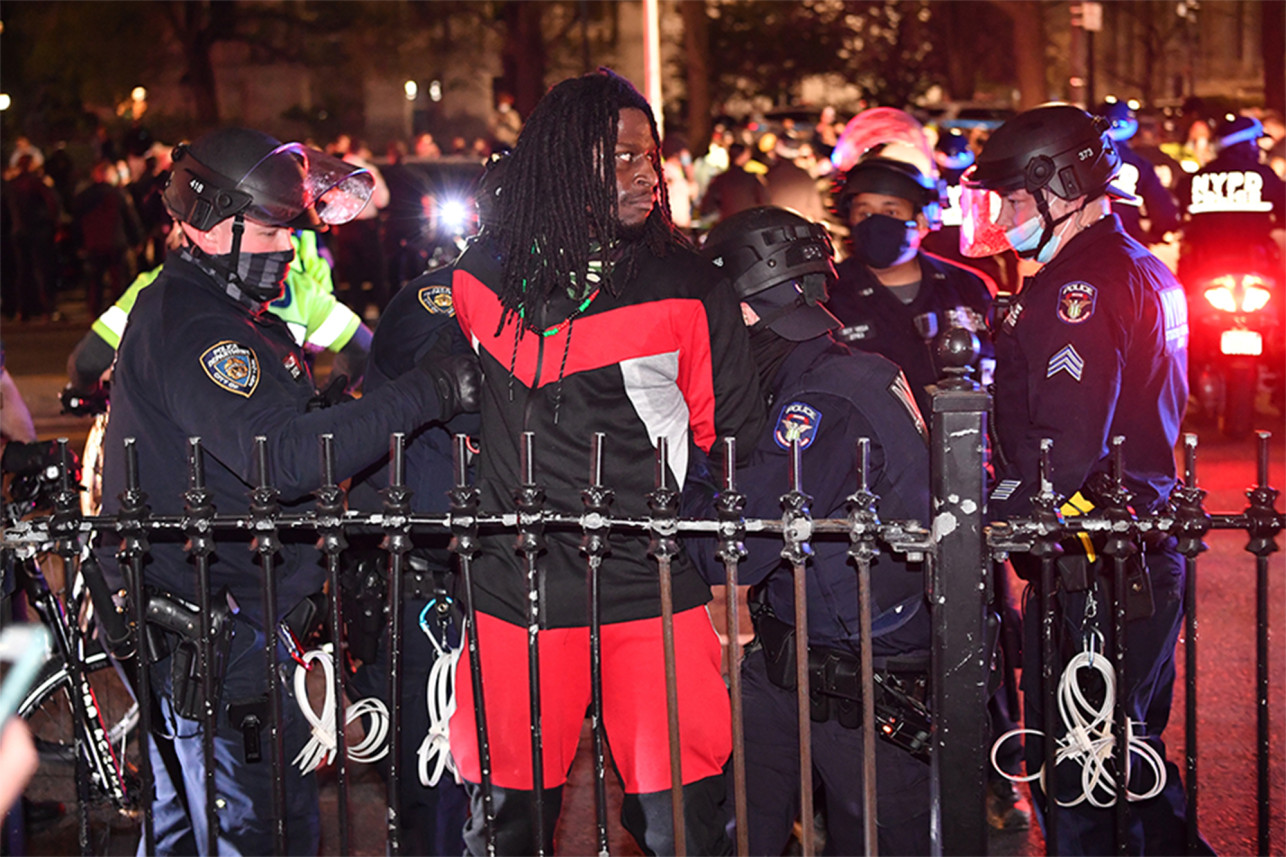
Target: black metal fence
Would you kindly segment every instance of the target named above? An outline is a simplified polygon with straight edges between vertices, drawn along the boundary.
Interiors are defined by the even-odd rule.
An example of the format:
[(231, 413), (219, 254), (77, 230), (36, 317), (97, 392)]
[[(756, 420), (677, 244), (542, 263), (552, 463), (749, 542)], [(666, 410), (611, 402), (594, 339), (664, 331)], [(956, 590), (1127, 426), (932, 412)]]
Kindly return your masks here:
[[(403, 436), (392, 437), (390, 480), (379, 514), (346, 512), (344, 491), (336, 484), (332, 436), (318, 439), (325, 481), (310, 512), (285, 514), (279, 509), (263, 439), (257, 444), (257, 482), (247, 513), (218, 512), (210, 505), (199, 439), (191, 439), (185, 512), (171, 517), (149, 514), (131, 443), (127, 441), (127, 488), (115, 517), (81, 517), (73, 484), (65, 480), (52, 515), (20, 522), (4, 531), (4, 549), (28, 558), (39, 552), (56, 552), (71, 568), (83, 560), (85, 542), (94, 531), (113, 531), (121, 538), (118, 559), (126, 574), (130, 611), (113, 625), (100, 609), (100, 633), (122, 652), (142, 652), (149, 614), (141, 576), (151, 537), (184, 537), (197, 577), (199, 616), (212, 617), (208, 559), (218, 543), (250, 540), (263, 565), (264, 604), (276, 604), (274, 560), (283, 530), (315, 535), (328, 570), (329, 624), (336, 664), (345, 662), (340, 567), (351, 534), (383, 532), (388, 574), (390, 740), (388, 838), (390, 853), (400, 853), (398, 797), (401, 692), (402, 574), (417, 535), (448, 534), (459, 561), (468, 626), (474, 627), (471, 566), (481, 532), (511, 531), (530, 560), (532, 592), (539, 591), (537, 553), (544, 530), (581, 531), (591, 586), (591, 654), (597, 716), (597, 570), (609, 532), (650, 533), (662, 603), (672, 747), (677, 726), (668, 566), (684, 534), (700, 533), (718, 538), (730, 596), (727, 638), (738, 649), (737, 568), (747, 534), (779, 534), (796, 579), (797, 627), (804, 636), (808, 542), (819, 539), (847, 539), (862, 599), (869, 597), (869, 561), (880, 549), (922, 557), (933, 628), (931, 670), (933, 837), (935, 850), (946, 855), (987, 853), (985, 801), (989, 738), (986, 710), (990, 659), (988, 624), (995, 563), (1012, 553), (1029, 552), (1042, 560), (1042, 590), (1050, 596), (1058, 541), (1079, 533), (1107, 536), (1116, 592), (1124, 592), (1125, 561), (1150, 533), (1176, 536), (1188, 566), (1186, 787), (1191, 808), (1189, 846), (1195, 848), (1199, 788), (1196, 731), (1196, 567), (1209, 530), (1243, 530), (1257, 569), (1258, 631), (1256, 687), (1260, 746), (1268, 744), (1268, 560), (1284, 521), (1268, 479), (1268, 434), (1259, 436), (1257, 483), (1243, 512), (1210, 514), (1196, 476), (1196, 437), (1186, 436), (1183, 481), (1161, 514), (1134, 517), (1120, 483), (1118, 440), (1113, 501), (1082, 517), (1063, 519), (1048, 484), (1027, 518), (987, 523), (985, 511), (988, 396), (969, 384), (945, 384), (936, 396), (931, 420), (933, 521), (884, 521), (862, 471), (846, 519), (811, 519), (795, 446), (792, 485), (784, 486), (783, 515), (774, 519), (746, 519), (734, 477), (725, 475), (716, 519), (680, 519), (674, 487), (667, 485), (663, 444), (648, 518), (613, 518), (599, 474), (606, 450), (601, 434), (593, 439), (582, 515), (555, 514), (543, 508), (538, 474), (525, 464), (517, 513), (493, 514), (479, 508), (479, 492), (466, 479), (466, 438), (458, 438), (450, 513), (443, 515), (411, 514), (403, 464)], [(279, 854), (285, 849), (285, 759), (279, 727), (281, 699), (277, 639), (268, 632), (263, 646), (271, 700), (267, 736), (274, 786), (271, 808)], [(812, 818), (806, 646), (800, 649), (801, 818)], [(203, 688), (205, 735), (212, 736), (216, 627), (204, 620), (196, 630)], [(145, 703), (140, 706), (141, 795), (151, 795), (152, 779), (146, 747), (151, 735), (148, 669), (133, 669), (134, 690)], [(733, 709), (735, 812), (745, 819), (744, 764), (738, 670), (730, 674)], [(350, 852), (347, 753), (342, 725), (337, 730), (338, 852)], [(1268, 753), (1257, 754), (1258, 853), (1269, 854)], [(601, 735), (595, 734), (599, 850), (607, 853)], [(480, 710), (486, 694), (476, 636), (467, 634), (474, 695)], [(1124, 606), (1119, 598), (1112, 607), (1119, 645), (1106, 655), (1123, 675)], [(205, 741), (207, 816), (215, 819), (213, 740)], [(680, 771), (672, 766), (676, 847), (683, 852)], [(1114, 723), (1116, 765), (1125, 770), (1126, 716), (1118, 709)], [(490, 795), (485, 716), (478, 710), (483, 794)], [(344, 724), (342, 668), (333, 671), (334, 723)], [(145, 850), (154, 850), (149, 802), (141, 800)], [(533, 771), (541, 771), (538, 717), (533, 726)], [(1124, 843), (1125, 804), (1117, 790), (1118, 843)], [(873, 742), (872, 693), (865, 693), (867, 741)], [(84, 647), (68, 639), (63, 657), (74, 660)], [(730, 442), (721, 449), (726, 472), (735, 458)], [(811, 825), (804, 823), (804, 853), (812, 853)], [(738, 852), (746, 854), (745, 824), (738, 824)], [(868, 648), (862, 672), (867, 688), (872, 682)], [(76, 741), (90, 744), (93, 730), (79, 730)], [(1046, 742), (1047, 768), (1053, 770), (1053, 742)], [(211, 823), (208, 850), (214, 853), (217, 824)], [(873, 823), (868, 826), (868, 850), (875, 852)], [(82, 850), (90, 845), (82, 812)], [(539, 437), (525, 436), (527, 453)], [(488, 834), (493, 819), (486, 800)]]

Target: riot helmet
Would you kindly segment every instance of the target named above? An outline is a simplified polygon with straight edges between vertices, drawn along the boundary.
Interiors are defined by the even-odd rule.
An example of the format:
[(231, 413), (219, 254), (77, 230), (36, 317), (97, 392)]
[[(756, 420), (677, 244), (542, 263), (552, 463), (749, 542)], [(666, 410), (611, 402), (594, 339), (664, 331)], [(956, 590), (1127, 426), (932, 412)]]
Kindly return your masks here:
[(939, 135), (935, 148), (935, 159), (940, 169), (945, 172), (957, 173), (966, 169), (974, 163), (976, 156), (969, 147), (967, 137), (957, 128), (943, 130)]
[[(1109, 184), (1121, 167), (1121, 157), (1108, 133), (1110, 125), (1106, 118), (1093, 116), (1071, 104), (1051, 103), (1027, 110), (1004, 123), (988, 140), (974, 165), (962, 178), (962, 186), (972, 191), (993, 191), (1002, 196), (1023, 189), (1034, 198), (1041, 222), (1030, 240), (1019, 244), (1009, 241), (1021, 257), (1046, 261), (1058, 243), (1050, 244), (1056, 227), (1076, 213), (1072, 210), (1057, 218), (1051, 214), (1049, 193), (1068, 202), (1084, 198), (1081, 206), (1106, 194), (1130, 201), (1133, 197)], [(984, 197), (962, 204), (967, 217), (992, 217), (1001, 207)], [(996, 225), (984, 221), (970, 225), (970, 233), (989, 244)], [(966, 248), (966, 255), (980, 255)]]
[(193, 142), (180, 144), (172, 153), (173, 169), (162, 199), (175, 219), (205, 233), (229, 217), (244, 217), (267, 225), (306, 228), (344, 223), (354, 218), (367, 203), (374, 188), (374, 179), (368, 171), (297, 143), (282, 143), (264, 132), (233, 127), (216, 130)]
[[(1066, 201), (1085, 196), (1092, 199), (1109, 192), (1110, 182), (1120, 168), (1121, 158), (1107, 133), (1110, 122), (1069, 104), (1051, 103), (1028, 110), (1007, 121), (991, 135), (970, 174), (963, 179), (968, 187), (1005, 193), (1023, 188), (1034, 196), (1046, 189)], [(1112, 188), (1114, 196), (1128, 196)]]
[(752, 329), (766, 327), (788, 341), (806, 341), (838, 327), (839, 321), (821, 305), (827, 300), (829, 286), (837, 277), (833, 262), (833, 246), (825, 228), (788, 209), (772, 206), (763, 206), (742, 211), (719, 222), (707, 236), (702, 252), (731, 282), (738, 297), (752, 307), (761, 318)]
[(832, 196), (834, 213), (843, 223), (848, 224), (853, 198), (862, 193), (870, 192), (897, 197), (909, 201), (917, 214), (923, 212), (929, 217), (928, 209), (941, 205), (941, 194), (937, 184), (924, 174), (912, 163), (880, 154), (866, 157), (859, 161), (845, 174), (837, 180)]
[(1099, 107), (1095, 113), (1108, 121), (1110, 125), (1108, 133), (1113, 140), (1118, 142), (1130, 140), (1137, 132), (1139, 125), (1135, 109), (1137, 102), (1124, 102), (1109, 96)]
[(1250, 116), (1227, 114), (1215, 129), (1214, 140), (1216, 151), (1221, 152), (1245, 143), (1256, 144), (1259, 139), (1265, 136), (1263, 126), (1260, 120)]

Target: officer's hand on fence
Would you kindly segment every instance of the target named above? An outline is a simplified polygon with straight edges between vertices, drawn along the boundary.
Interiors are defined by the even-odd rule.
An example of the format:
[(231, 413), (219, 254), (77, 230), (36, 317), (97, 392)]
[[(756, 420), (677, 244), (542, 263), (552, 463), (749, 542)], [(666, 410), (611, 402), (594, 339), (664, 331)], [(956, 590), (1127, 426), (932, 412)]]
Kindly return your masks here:
[(340, 374), (333, 377), (325, 389), (319, 391), (307, 402), (306, 411), (308, 412), (333, 406), (354, 399), (346, 391), (349, 381), (347, 374)]
[(433, 380), (438, 392), (441, 409), (439, 420), (445, 422), (461, 413), (474, 413), (480, 411), (480, 398), (482, 374), (477, 356), (471, 353), (443, 355), (431, 351), (420, 361), (418, 368), (428, 374)]

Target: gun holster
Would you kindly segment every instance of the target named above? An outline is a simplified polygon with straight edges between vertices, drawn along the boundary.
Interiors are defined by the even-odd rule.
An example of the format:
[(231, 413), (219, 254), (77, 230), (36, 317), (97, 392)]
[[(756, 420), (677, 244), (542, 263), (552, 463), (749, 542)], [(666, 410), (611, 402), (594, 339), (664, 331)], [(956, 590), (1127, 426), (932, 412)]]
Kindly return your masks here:
[(794, 627), (778, 619), (766, 605), (762, 605), (760, 609), (754, 611), (754, 625), (764, 653), (767, 675), (772, 684), (787, 690), (793, 690), (797, 687), (796, 672), (796, 635)]
[[(201, 718), (205, 709), (202, 684), (200, 644), (201, 636), (201, 615), (198, 608), (185, 600), (163, 593), (151, 593), (146, 613), (146, 638), (149, 651), (149, 663), (156, 663), (168, 654), (171, 658), (171, 693), (176, 714), (195, 721)], [(215, 689), (221, 685), (234, 632), (233, 619), (238, 611), (237, 603), (225, 586), (212, 597), (209, 625), (213, 662), (210, 666)]]
[(349, 656), (354, 660), (369, 664), (377, 659), (379, 638), (387, 622), (387, 560), (383, 552), (373, 548), (348, 550), (343, 553), (339, 595), (342, 599), (344, 628)]

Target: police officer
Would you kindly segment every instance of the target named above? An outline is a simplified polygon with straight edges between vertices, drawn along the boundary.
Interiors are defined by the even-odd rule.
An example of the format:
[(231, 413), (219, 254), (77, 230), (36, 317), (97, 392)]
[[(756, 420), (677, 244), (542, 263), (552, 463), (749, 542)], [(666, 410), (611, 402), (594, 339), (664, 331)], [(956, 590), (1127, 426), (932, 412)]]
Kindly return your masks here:
[[(173, 176), (162, 197), (185, 238), (154, 284), (140, 293), (118, 349), (104, 471), (104, 514), (119, 512), (126, 468), (123, 439), (136, 438), (139, 478), (155, 515), (180, 515), (187, 478), (188, 438), (200, 436), (211, 502), (220, 513), (241, 512), (258, 477), (253, 439), (267, 437), (268, 482), (279, 490), (283, 511), (312, 507), (311, 493), (322, 484), (317, 436), (329, 432), (336, 437), (336, 479), (343, 480), (387, 450), (388, 435), (476, 406), (477, 366), (464, 357), (420, 366), (361, 399), (325, 408), (310, 407), (316, 393), (302, 352), (284, 323), (264, 307), (279, 295), (291, 260), (290, 227), (342, 221), (354, 215), (368, 198), (371, 185), (363, 173), (298, 144), (285, 144), (257, 131), (226, 127), (175, 149)], [(244, 543), (220, 543), (209, 565), (213, 591), (226, 589), (241, 607), (220, 677), (216, 735), (219, 851), (263, 854), (273, 851), (268, 748), (254, 744), (268, 713), (263, 658), (264, 630), (277, 635), (279, 620), (321, 589), (323, 571), (311, 542), (286, 534), (274, 564), (279, 603), (262, 603), (260, 562)], [(157, 783), (153, 807), (158, 853), (203, 851), (207, 843), (200, 719), (180, 685), (191, 677), (170, 671), (175, 658), (166, 656), (153, 666), (151, 677), (161, 714), (150, 748)], [(319, 832), (316, 778), (287, 769), (287, 821), (288, 853), (317, 853)], [(195, 602), (195, 575), (180, 543), (156, 541), (144, 573), (147, 586)], [(295, 701), (283, 687), (283, 739), (288, 760), (302, 748), (308, 729)]]
[(993, 358), (985, 324), (992, 304), (989, 290), (977, 273), (921, 252), (921, 243), (930, 230), (927, 208), (941, 204), (937, 188), (911, 163), (877, 155), (861, 160), (850, 169), (836, 195), (836, 213), (852, 228), (851, 256), (837, 267), (839, 277), (826, 306), (843, 323), (835, 338), (858, 349), (881, 354), (896, 363), (906, 375), (922, 413), (929, 408), (932, 388), (943, 375), (934, 353), (934, 339), (951, 328), (965, 328), (977, 334), (983, 346), (979, 362), (982, 381), (989, 382)]
[[(1128, 103), (1110, 97), (1099, 107), (1098, 114), (1110, 122), (1109, 134), (1123, 163), (1113, 185), (1131, 195), (1132, 199), (1122, 198), (1113, 201), (1113, 211), (1118, 215), (1128, 235), (1144, 245), (1161, 243), (1167, 233), (1177, 229), (1180, 221), (1176, 202), (1159, 178), (1153, 165), (1145, 158), (1133, 150), (1128, 142), (1138, 132), (1139, 124), (1134, 108)], [(1147, 222), (1146, 229), (1142, 222), (1145, 217)]]
[(964, 255), (961, 246), (961, 227), (963, 222), (960, 177), (974, 162), (976, 155), (969, 145), (968, 137), (958, 128), (941, 129), (932, 154), (947, 194), (941, 212), (941, 227), (925, 235), (921, 243), (921, 249), (979, 274), (993, 294), (996, 290), (1013, 291), (1016, 280), (1016, 261), (1011, 254), (973, 257)]
[[(747, 516), (777, 517), (790, 466), (790, 439), (798, 436), (803, 454), (803, 482), (817, 517), (845, 517), (847, 497), (857, 490), (857, 441), (871, 439), (871, 490), (880, 496), (879, 514), (886, 520), (927, 520), (929, 501), (927, 431), (900, 369), (884, 357), (848, 349), (827, 335), (840, 324), (822, 305), (834, 273), (831, 243), (824, 228), (782, 208), (760, 207), (736, 215), (714, 227), (702, 252), (731, 277), (751, 339), (751, 348), (773, 417), (746, 464), (738, 468), (738, 483), (747, 494)], [(750, 852), (756, 854), (782, 854), (799, 808), (799, 759), (794, 678), (792, 567), (780, 558), (780, 540), (749, 539), (750, 557), (741, 564), (741, 581), (761, 588), (763, 609), (756, 621), (759, 646), (743, 661), (743, 678)], [(812, 759), (824, 787), (821, 803), (827, 823), (827, 854), (864, 853), (861, 707), (854, 689), (819, 684), (813, 686)], [(915, 684), (927, 666), (930, 629), (921, 576), (896, 557), (884, 552), (872, 563), (874, 654), (877, 671), (899, 674), (908, 687)], [(847, 559), (847, 540), (817, 540), (808, 573), (809, 661), (856, 668), (859, 648), (858, 575)], [(880, 852), (894, 854), (929, 853), (929, 765), (883, 740), (876, 747)], [(709, 582), (723, 583), (723, 567), (699, 549)]]
[[(437, 660), (459, 644), (458, 623), (449, 535), (415, 535), (404, 578), (401, 729), (403, 733), (399, 784), (403, 851), (420, 855), (457, 855), (465, 852), (463, 833), (469, 805), (465, 790), (447, 772), (430, 788), (421, 778), (421, 748), (432, 727), (426, 703), (426, 680)], [(452, 265), (417, 276), (394, 295), (384, 313), (373, 338), (364, 391), (371, 394), (434, 355), (472, 354), (455, 316), (451, 295)], [(350, 551), (360, 560), (352, 571), (361, 576), (347, 591), (355, 603), (344, 612), (349, 621), (349, 644), (371, 652), (359, 656), (364, 663), (353, 676), (352, 685), (358, 696), (377, 696), (388, 702), (388, 641), (384, 588), (363, 586), (369, 580), (385, 581), (387, 565), (376, 538), (367, 551)], [(413, 514), (442, 514), (449, 510), (448, 492), (453, 486), (453, 439), (456, 434), (476, 434), (480, 424), (477, 414), (460, 414), (449, 420), (431, 422), (409, 436), (405, 447), (406, 485), (411, 491), (410, 504)], [(358, 476), (349, 497), (349, 507), (374, 512), (383, 508), (379, 491), (389, 485), (387, 456)], [(367, 618), (374, 618), (373, 627), (360, 628)]]
[[(1044, 264), (1025, 284), (997, 327), (996, 346), (995, 420), (1000, 450), (996, 484), (988, 500), (992, 519), (1028, 515), (1038, 484), (1041, 439), (1051, 438), (1053, 491), (1084, 509), (1099, 501), (1092, 487), (1109, 469), (1109, 438), (1124, 436), (1124, 484), (1139, 515), (1162, 508), (1175, 484), (1174, 447), (1186, 403), (1186, 305), (1181, 287), (1163, 263), (1126, 234), (1108, 199), (1121, 162), (1104, 120), (1068, 104), (1051, 104), (1025, 111), (1002, 125), (987, 143), (967, 184), (1000, 194), (998, 222), (1019, 255)], [(1139, 736), (1165, 758), (1160, 736), (1168, 721), (1174, 674), (1172, 658), (1183, 614), (1183, 564), (1172, 539), (1146, 545), (1145, 563), (1131, 569), (1132, 586), (1152, 597), (1131, 603), (1125, 685), (1117, 689)], [(1097, 551), (1069, 540), (1057, 593), (1059, 642), (1073, 652), (1098, 633), (1111, 640), (1111, 611)], [(1182, 854), (1185, 842), (1185, 800), (1177, 769), (1167, 762), (1165, 789), (1157, 796), (1128, 804), (1133, 820), (1127, 849), (1133, 853)], [(1113, 812), (1082, 801), (1059, 812), (1057, 850), (1065, 854), (1104, 854), (1113, 851)], [(1024, 602), (1024, 712), (1029, 729), (1042, 730), (1040, 621), (1029, 613), (1041, 602), (1031, 590)], [(1081, 770), (1073, 763), (1058, 766), (1057, 799), (1065, 805), (1082, 795)], [(1025, 745), (1028, 775), (1038, 772), (1043, 760), (1042, 741), (1032, 736)], [(1015, 569), (1030, 580), (1036, 575), (1030, 557), (1015, 556)], [(1135, 792), (1145, 789), (1143, 773), (1130, 781)], [(1032, 783), (1036, 805), (1044, 809), (1038, 781)]]
[[(298, 342), (310, 351), (329, 350), (334, 354), (332, 377), (346, 376), (350, 390), (360, 386), (372, 337), (371, 331), (353, 311), (334, 297), (330, 265), (318, 251), (316, 231), (295, 229), (290, 236), (295, 255), (289, 267), (281, 296), (268, 304), (268, 311), (282, 318)], [(90, 329), (77, 344), (68, 359), (69, 388), (65, 396), (87, 396), (96, 393), (102, 374), (110, 368), (119, 342), (138, 294), (159, 276), (161, 267), (140, 273), (122, 296), (93, 322)], [(171, 234), (178, 240), (183, 233), (179, 230)]]
[(1180, 194), (1185, 218), (1183, 249), (1180, 264), (1180, 276), (1186, 284), (1201, 275), (1207, 266), (1231, 255), (1243, 263), (1267, 265), (1270, 272), (1280, 272), (1280, 252), (1270, 233), (1286, 225), (1286, 185), (1270, 167), (1260, 161), (1261, 150), (1257, 142), (1264, 134), (1261, 122), (1253, 117), (1228, 115), (1217, 127), (1215, 133), (1216, 157), (1191, 177)]

